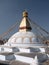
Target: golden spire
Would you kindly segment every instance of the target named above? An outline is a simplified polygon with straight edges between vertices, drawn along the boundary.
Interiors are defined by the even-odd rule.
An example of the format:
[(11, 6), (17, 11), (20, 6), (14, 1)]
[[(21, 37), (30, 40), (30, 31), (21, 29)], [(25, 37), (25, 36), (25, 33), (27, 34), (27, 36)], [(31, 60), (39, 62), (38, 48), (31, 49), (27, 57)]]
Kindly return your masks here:
[(32, 29), (30, 25), (30, 21), (28, 17), (28, 13), (29, 12), (25, 11), (23, 13), (23, 18), (20, 24), (19, 29), (20, 32), (24, 32), (31, 31), (31, 29)]

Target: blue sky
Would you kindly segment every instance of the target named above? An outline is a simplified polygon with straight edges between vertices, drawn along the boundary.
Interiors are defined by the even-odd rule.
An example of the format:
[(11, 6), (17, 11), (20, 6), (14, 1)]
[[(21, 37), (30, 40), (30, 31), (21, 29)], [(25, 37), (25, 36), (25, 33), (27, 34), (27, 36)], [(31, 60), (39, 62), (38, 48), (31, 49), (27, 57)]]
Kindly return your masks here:
[[(6, 31), (14, 24), (18, 21), (18, 22), (21, 21), (22, 17), (22, 12), (25, 10), (27, 10), (29, 14), (29, 18), (33, 21), (34, 21), (38, 24), (49, 32), (49, 0), (0, 0), (0, 34), (4, 33)], [(16, 28), (14, 32), (12, 33), (17, 32), (17, 25)]]

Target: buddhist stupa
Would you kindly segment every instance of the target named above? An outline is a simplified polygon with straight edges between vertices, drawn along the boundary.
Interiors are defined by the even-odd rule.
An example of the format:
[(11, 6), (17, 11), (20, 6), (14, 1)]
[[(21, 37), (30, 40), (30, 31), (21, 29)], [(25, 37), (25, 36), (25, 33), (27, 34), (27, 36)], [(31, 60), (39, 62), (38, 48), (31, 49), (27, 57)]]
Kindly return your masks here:
[(17, 32), (10, 37), (8, 41), (9, 42), (7, 42), (3, 45), (0, 46), (0, 60), (3, 61), (10, 61), (8, 60), (12, 61), (13, 60), (23, 62), (30, 65), (38, 65), (44, 62), (48, 59), (49, 59), (49, 54), (46, 54), (46, 48), (44, 47), (48, 47), (45, 43), (44, 45), (41, 38), (38, 38), (38, 37), (35, 33), (31, 31), (32, 29), (30, 22), (31, 24), (31, 22), (28, 16), (28, 12), (26, 11), (23, 12), (23, 17), (20, 24), (18, 32)]
[(11, 46), (15, 46), (14, 45), (18, 47), (18, 46), (21, 47), (26, 47), (39, 46), (43, 46), (44, 45), (45, 46), (42, 41), (40, 37), (39, 39), (36, 34), (32, 32), (31, 33), (32, 28), (30, 23), (32, 22), (29, 20), (28, 13), (29, 12), (25, 11), (23, 13), (23, 17), (19, 27), (19, 31), (17, 32), (13, 35), (12, 35), (8, 41), (7, 45)]

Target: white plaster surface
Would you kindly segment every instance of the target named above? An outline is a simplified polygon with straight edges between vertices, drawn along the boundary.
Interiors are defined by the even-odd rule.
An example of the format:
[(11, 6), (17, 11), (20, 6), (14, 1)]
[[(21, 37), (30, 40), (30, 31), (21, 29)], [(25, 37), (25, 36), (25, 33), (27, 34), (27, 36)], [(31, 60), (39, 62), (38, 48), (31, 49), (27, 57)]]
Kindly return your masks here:
[(0, 52), (12, 52), (12, 48), (2, 47), (0, 47)]
[(32, 64), (31, 62), (30, 65), (39, 65), (39, 64), (37, 56), (35, 56), (35, 60), (32, 60)]
[(0, 60), (4, 61), (11, 60), (15, 60), (15, 56), (13, 55), (0, 55)]
[(5, 61), (6, 60), (4, 55), (0, 55), (0, 60)]
[(19, 47), (19, 51), (22, 52), (30, 53), (30, 49), (20, 48)]
[(45, 48), (39, 48), (41, 52), (45, 52)]
[(28, 63), (31, 63), (33, 59), (33, 58), (26, 57), (18, 55), (15, 55), (16, 59), (17, 60)]
[(29, 43), (36, 42), (40, 42), (41, 44), (41, 40), (37, 39), (37, 35), (35, 33), (31, 32), (19, 32), (15, 33), (13, 36), (12, 35), (8, 41), (10, 43)]
[(4, 46), (8, 46), (15, 47), (40, 47), (38, 48), (46, 46), (45, 44), (41, 43), (36, 43), (38, 42), (32, 43), (27, 43), (21, 44), (23, 43), (19, 44), (21, 43), (16, 44), (18, 43), (11, 43), (7, 42), (7, 44), (6, 42)]

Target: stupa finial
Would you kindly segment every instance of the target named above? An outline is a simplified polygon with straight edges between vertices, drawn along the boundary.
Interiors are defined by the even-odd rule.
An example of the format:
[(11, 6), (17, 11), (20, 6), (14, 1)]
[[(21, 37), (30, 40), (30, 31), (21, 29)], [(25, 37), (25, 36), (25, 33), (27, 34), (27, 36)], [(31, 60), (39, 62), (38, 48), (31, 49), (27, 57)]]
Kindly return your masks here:
[(25, 10), (23, 13), (23, 17), (19, 27), (19, 31), (21, 32), (25, 32), (33, 30), (32, 29), (30, 23), (28, 16), (28, 12)]
[(28, 17), (28, 13), (27, 10), (24, 10), (23, 15), (23, 17)]

